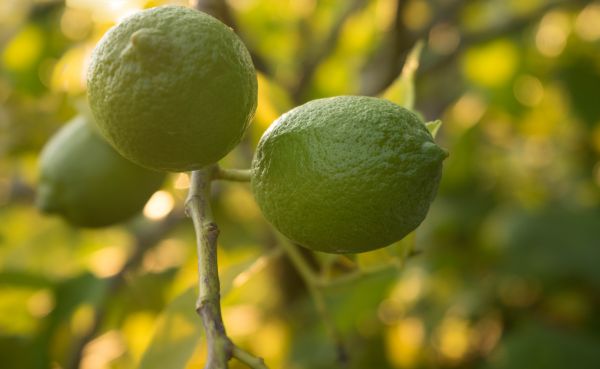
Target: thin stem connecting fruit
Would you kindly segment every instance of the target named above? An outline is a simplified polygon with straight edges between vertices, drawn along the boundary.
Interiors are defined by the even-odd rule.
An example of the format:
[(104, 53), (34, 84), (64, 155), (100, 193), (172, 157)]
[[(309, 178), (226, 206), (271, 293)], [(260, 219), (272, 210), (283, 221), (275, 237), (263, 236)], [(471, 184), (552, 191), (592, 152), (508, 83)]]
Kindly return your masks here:
[(249, 182), (251, 179), (251, 169), (227, 169), (216, 166), (215, 169), (213, 178), (217, 180), (225, 180), (237, 182)]
[(294, 244), (293, 244), (282, 235), (278, 235), (279, 243), (284, 250), (304, 281), (310, 295), (320, 316), (324, 323), (328, 332), (336, 347), (338, 359), (341, 363), (345, 363), (348, 359), (348, 354), (342, 339), (335, 325), (335, 323), (327, 307), (324, 296), (319, 288), (323, 284), (322, 280), (312, 269)]
[(211, 181), (215, 179), (215, 175), (218, 171), (216, 165), (211, 165), (200, 170), (192, 172), (190, 189), (186, 202), (186, 212), (193, 222), (197, 240), (199, 286), (198, 297), (196, 304), (196, 311), (202, 319), (205, 330), (208, 348), (208, 354), (205, 369), (227, 369), (229, 361), (233, 356), (253, 369), (267, 369), (262, 359), (254, 356), (234, 345), (227, 335), (222, 318), (220, 302), (220, 288), (217, 259), (217, 240), (219, 232), (217, 224), (213, 220), (210, 202)]
[(234, 345), (232, 352), (232, 356), (239, 360), (241, 362), (245, 364), (249, 367), (253, 369), (268, 369), (264, 362), (262, 358), (253, 355), (244, 350), (239, 347)]

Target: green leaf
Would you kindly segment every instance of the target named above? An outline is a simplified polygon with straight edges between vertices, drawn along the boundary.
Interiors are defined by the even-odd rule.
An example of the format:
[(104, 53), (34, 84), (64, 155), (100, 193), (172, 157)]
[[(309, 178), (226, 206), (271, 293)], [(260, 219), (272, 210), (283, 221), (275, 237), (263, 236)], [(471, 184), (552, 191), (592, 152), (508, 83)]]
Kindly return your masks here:
[(222, 272), (220, 277), (221, 291), (221, 296), (225, 297), (236, 288), (243, 284), (253, 276), (262, 271), (265, 267), (267, 265), (282, 254), (282, 250), (279, 248), (275, 248), (261, 255), (250, 255), (238, 263), (229, 266)]
[(415, 232), (412, 232), (402, 239), (392, 244), (387, 247), (363, 253), (357, 254), (356, 261), (360, 269), (364, 272), (368, 273), (372, 270), (377, 270), (386, 266), (401, 266), (414, 250), (415, 240)]
[(356, 328), (357, 322), (367, 316), (372, 316), (376, 314), (377, 308), (385, 298), (394, 284), (398, 276), (398, 270), (394, 268), (381, 268), (381, 269), (362, 275), (358, 278), (354, 279), (351, 283), (340, 283), (328, 286), (322, 289), (328, 309), (332, 312), (332, 317), (336, 326), (344, 335)]
[(408, 55), (400, 75), (383, 93), (382, 97), (411, 110), (414, 108), (414, 102), (415, 96), (414, 77), (419, 65), (420, 56), (424, 45), (422, 40), (416, 43)]
[(196, 293), (194, 288), (190, 288), (172, 301), (162, 314), (155, 330), (151, 343), (143, 355), (138, 369), (184, 369), (192, 356), (199, 343), (203, 330), (202, 323), (195, 310), (195, 305)]
[(573, 367), (573, 363), (577, 363), (576, 368), (581, 369), (591, 369), (600, 367), (600, 353), (598, 349), (600, 342), (597, 337), (584, 333), (558, 327), (546, 326), (532, 320), (517, 327), (504, 338), (499, 349), (495, 351), (492, 358), (484, 368), (489, 369), (506, 369), (531, 368), (560, 369)]
[(426, 122), (425, 124), (427, 128), (433, 137), (434, 138), (435, 138), (442, 124), (442, 121), (440, 120), (436, 120), (434, 121)]

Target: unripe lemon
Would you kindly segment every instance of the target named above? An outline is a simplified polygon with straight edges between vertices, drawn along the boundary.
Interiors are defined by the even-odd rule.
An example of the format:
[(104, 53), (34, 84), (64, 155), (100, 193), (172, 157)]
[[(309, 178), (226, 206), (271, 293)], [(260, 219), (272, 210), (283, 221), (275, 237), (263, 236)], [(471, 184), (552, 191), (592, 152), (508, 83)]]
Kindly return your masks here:
[(93, 126), (82, 116), (78, 116), (59, 130), (45, 146), (40, 156), (40, 177), (36, 201), (37, 206), (43, 213), (58, 214), (74, 225), (85, 227), (98, 227), (110, 225), (127, 219), (139, 212), (153, 193), (159, 189), (164, 181), (166, 174), (140, 167), (122, 157), (95, 131)]
[(239, 38), (229, 27), (207, 14), (188, 8), (176, 6), (163, 6), (142, 11), (127, 18), (106, 33), (94, 50), (88, 72), (88, 95), (93, 113), (102, 134), (123, 156), (140, 165), (150, 168), (171, 171), (195, 170), (217, 161), (227, 154), (241, 139), (255, 111), (257, 102), (257, 78), (249, 53)]
[(332, 253), (356, 253), (380, 248), (401, 239), (416, 228), (423, 220), (436, 193), (442, 170), (442, 162), (448, 153), (436, 145), (424, 124), (415, 114), (387, 100), (360, 96), (340, 96), (311, 101), (284, 114), (265, 132), (259, 143), (252, 166), (252, 190), (264, 215), (279, 231), (292, 240), (310, 249)]

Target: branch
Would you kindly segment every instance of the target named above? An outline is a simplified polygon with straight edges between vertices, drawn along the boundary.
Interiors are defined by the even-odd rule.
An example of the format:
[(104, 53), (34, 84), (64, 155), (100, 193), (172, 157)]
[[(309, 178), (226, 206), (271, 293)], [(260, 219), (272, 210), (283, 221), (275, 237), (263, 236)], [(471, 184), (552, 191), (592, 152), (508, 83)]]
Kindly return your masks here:
[[(224, 23), (236, 31), (236, 32), (247, 46), (248, 43), (243, 34), (238, 33), (238, 27), (227, 3), (223, 0), (193, 0), (193, 6), (198, 10), (207, 13), (222, 21)], [(272, 76), (273, 72), (265, 58), (255, 50), (249, 50), (251, 56), (256, 69), (267, 76)]]
[(256, 357), (242, 349), (236, 346), (233, 347), (232, 355), (241, 362), (245, 364), (249, 367), (255, 369), (268, 369), (264, 362), (263, 358)]
[(246, 170), (242, 169), (227, 169), (217, 166), (213, 175), (213, 179), (218, 180), (225, 180), (239, 182), (249, 182), (251, 179), (251, 170), (249, 169)]
[(341, 13), (334, 23), (328, 33), (328, 36), (316, 52), (308, 57), (303, 63), (303, 69), (296, 85), (291, 89), (292, 93), (291, 94), (293, 99), (296, 103), (300, 102), (306, 90), (309, 86), (318, 67), (324, 59), (326, 59), (334, 50), (344, 25), (350, 16), (360, 9), (365, 6), (367, 2), (364, 0), (353, 0)]
[(429, 32), (434, 25), (443, 22), (451, 23), (455, 21), (466, 2), (462, 0), (456, 0), (444, 6), (440, 6), (429, 26), (420, 31), (416, 32), (410, 31), (403, 22), (402, 17), (408, 2), (402, 0), (398, 0), (393, 28), (390, 29), (386, 37), (375, 52), (373, 57), (363, 66), (361, 89), (361, 94), (370, 95), (378, 95), (396, 79), (403, 66), (403, 61), (418, 40), (426, 39)]
[(229, 26), (233, 25), (233, 19), (230, 10), (225, 1), (221, 0), (194, 0), (192, 2), (193, 6), (198, 10), (209, 14), (218, 19)]
[(209, 202), (211, 186), (211, 182), (219, 171), (217, 165), (212, 165), (200, 170), (192, 172), (190, 189), (186, 202), (186, 212), (193, 222), (197, 241), (199, 291), (196, 305), (196, 309), (203, 322), (207, 338), (208, 352), (205, 369), (228, 369), (228, 362), (232, 357), (236, 357), (251, 368), (258, 369), (266, 369), (263, 360), (252, 355), (234, 345), (226, 333), (222, 318), (220, 302), (220, 288), (218, 272), (217, 249), (217, 240), (219, 232), (217, 225), (213, 219), (211, 207)]
[(92, 326), (81, 339), (76, 342), (72, 351), (66, 368), (76, 369), (80, 367), (80, 363), (83, 355), (83, 351), (86, 346), (97, 334), (100, 329), (105, 317), (110, 297), (125, 284), (127, 274), (138, 267), (147, 251), (159, 242), (174, 228), (184, 219), (183, 212), (179, 209), (174, 209), (167, 217), (160, 221), (134, 233), (134, 242), (133, 252), (121, 270), (116, 274), (107, 279), (107, 287), (104, 293), (103, 305), (96, 307)]
[(558, 0), (547, 3), (531, 13), (510, 20), (505, 23), (495, 27), (475, 33), (470, 33), (463, 35), (462, 39), (455, 52), (444, 56), (437, 59), (433, 62), (424, 65), (417, 72), (417, 76), (422, 76), (437, 70), (449, 64), (459, 56), (463, 51), (469, 47), (487, 42), (504, 35), (519, 32), (540, 19), (548, 12), (560, 6), (571, 5), (575, 3), (582, 3), (582, 1), (562, 0)]
[(208, 355), (205, 369), (228, 369), (228, 359), (232, 356), (233, 343), (227, 337), (222, 319), (220, 303), (220, 291), (217, 258), (217, 239), (219, 231), (217, 225), (213, 222), (211, 208), (209, 203), (211, 183), (214, 167), (208, 167), (204, 169), (192, 172), (190, 189), (186, 204), (186, 212), (193, 222), (197, 240), (198, 267), (199, 281), (199, 292), (196, 306), (196, 310), (202, 319), (206, 334), (208, 347)]
[(31, 204), (35, 200), (36, 189), (32, 187), (23, 180), (21, 175), (17, 172), (9, 181), (6, 192), (6, 196), (0, 200), (0, 205), (10, 204), (14, 203), (18, 203)]
[(337, 350), (338, 361), (342, 364), (347, 364), (348, 360), (348, 352), (338, 331), (326, 305), (324, 296), (319, 288), (323, 286), (324, 282), (315, 273), (298, 250), (296, 245), (292, 244), (289, 240), (277, 233), (279, 239), (279, 243), (284, 250), (304, 281), (308, 291), (315, 304), (315, 306), (324, 323), (329, 334), (332, 339)]
[[(425, 61), (417, 72), (416, 76), (417, 80), (442, 72), (448, 67), (454, 65), (455, 60), (462, 55), (464, 51), (470, 47), (481, 44), (502, 36), (520, 32), (543, 17), (546, 13), (558, 7), (565, 6), (579, 6), (586, 3), (584, 0), (557, 0), (545, 4), (529, 14), (514, 18), (502, 24), (477, 33), (469, 33), (463, 35), (460, 43), (455, 51), (451, 54), (435, 58), (429, 62)], [(432, 118), (440, 116), (446, 109), (460, 97), (461, 89), (450, 91), (446, 96), (440, 95), (425, 103), (421, 100), (420, 107), (422, 112), (428, 117)]]

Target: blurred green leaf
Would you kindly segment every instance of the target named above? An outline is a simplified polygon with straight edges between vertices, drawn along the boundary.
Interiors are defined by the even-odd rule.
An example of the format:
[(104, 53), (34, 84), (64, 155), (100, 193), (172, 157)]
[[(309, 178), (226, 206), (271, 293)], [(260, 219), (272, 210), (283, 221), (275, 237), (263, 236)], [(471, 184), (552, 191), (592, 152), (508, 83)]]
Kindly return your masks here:
[(558, 207), (552, 207), (536, 213), (528, 214), (514, 219), (514, 224), (508, 250), (504, 256), (506, 270), (521, 275), (528, 275), (542, 278), (548, 283), (557, 283), (561, 280), (579, 279), (600, 288), (600, 270), (597, 263), (600, 258), (600, 249), (598, 245), (600, 238), (600, 212), (596, 210), (571, 210)]
[(580, 57), (572, 61), (560, 71), (567, 87), (565, 91), (569, 94), (570, 100), (577, 114), (590, 126), (596, 124), (600, 118), (600, 104), (597, 103), (597, 89), (600, 82), (600, 73), (597, 59), (585, 58)]
[(420, 56), (424, 45), (423, 41), (418, 41), (413, 47), (407, 57), (401, 73), (399, 77), (383, 92), (382, 97), (411, 110), (414, 108), (415, 94), (415, 74), (418, 68), (420, 61)]
[(579, 369), (596, 369), (600, 367), (600, 341), (596, 338), (582, 334), (545, 326), (538, 323), (527, 323), (508, 335), (500, 348), (493, 354), (491, 362), (485, 367), (491, 369), (517, 369), (528, 368), (561, 369), (570, 368), (575, 366)]
[(340, 330), (347, 333), (356, 327), (357, 324), (361, 324), (360, 320), (376, 320), (377, 307), (385, 297), (396, 280), (398, 275), (398, 269), (389, 267), (369, 274), (363, 275), (349, 283), (337, 284), (323, 289), (327, 303), (333, 313), (334, 319)]
[(184, 369), (192, 355), (199, 345), (199, 341), (202, 336), (203, 328), (200, 317), (195, 312), (196, 289), (190, 288), (171, 302), (162, 314), (157, 324), (151, 343), (143, 355), (138, 369)]

